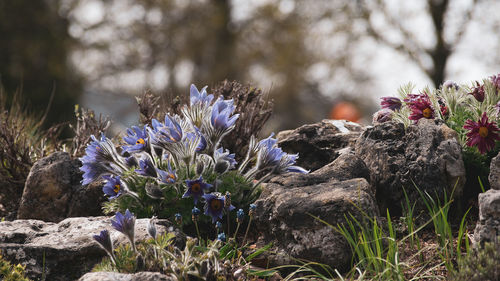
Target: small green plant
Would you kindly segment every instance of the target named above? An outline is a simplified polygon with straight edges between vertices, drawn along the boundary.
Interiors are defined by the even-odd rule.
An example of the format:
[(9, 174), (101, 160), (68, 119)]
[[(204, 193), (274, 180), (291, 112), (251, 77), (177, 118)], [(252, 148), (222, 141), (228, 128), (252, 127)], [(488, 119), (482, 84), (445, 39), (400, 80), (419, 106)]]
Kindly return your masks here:
[[(430, 215), (441, 251), (440, 252), (441, 258), (444, 262), (449, 272), (455, 271), (455, 261), (461, 259), (463, 255), (468, 253), (470, 250), (469, 242), (466, 231), (466, 217), (470, 209), (464, 214), (459, 225), (457, 241), (455, 246), (455, 240), (449, 217), (450, 204), (454, 201), (448, 198), (447, 194), (445, 192), (443, 204), (439, 199), (435, 199), (426, 192), (422, 192), (418, 187), (416, 187)], [(466, 247), (463, 252), (462, 246)], [(461, 243), (465, 240), (464, 244)]]
[[(118, 212), (112, 222), (113, 228), (125, 235), (130, 243), (114, 248), (108, 230), (101, 231), (99, 235), (92, 236), (106, 252), (108, 257), (95, 267), (93, 271), (113, 271), (125, 273), (134, 273), (140, 271), (155, 271), (160, 272), (180, 280), (199, 280), (194, 278), (206, 280), (224, 280), (230, 275), (232, 279), (236, 273), (242, 277), (246, 276), (251, 260), (269, 249), (271, 244), (256, 250), (245, 258), (243, 254), (248, 247), (244, 244), (240, 244), (233, 238), (226, 243), (226, 236), (224, 232), (219, 233), (216, 240), (187, 238), (184, 249), (179, 249), (174, 245), (175, 235), (171, 233), (157, 234), (155, 218), (150, 220), (146, 229), (151, 238), (145, 241), (136, 242), (134, 238), (135, 216), (127, 210), (124, 215)], [(237, 221), (239, 225), (243, 220), (243, 210), (239, 209)], [(176, 216), (176, 220), (179, 224), (183, 217)], [(253, 217), (252, 208), (249, 216)], [(193, 212), (194, 217), (200, 214)]]
[(454, 280), (458, 281), (465, 280), (471, 281), (496, 280), (500, 280), (500, 242), (500, 236), (496, 242), (487, 242), (481, 247), (473, 251), (464, 258), (458, 261), (458, 267), (457, 271), (451, 274), (450, 280)]
[(19, 264), (17, 265), (13, 265), (8, 261), (4, 260), (0, 252), (0, 280), (7, 281), (27, 281), (31, 280), (25, 277), (25, 266)]

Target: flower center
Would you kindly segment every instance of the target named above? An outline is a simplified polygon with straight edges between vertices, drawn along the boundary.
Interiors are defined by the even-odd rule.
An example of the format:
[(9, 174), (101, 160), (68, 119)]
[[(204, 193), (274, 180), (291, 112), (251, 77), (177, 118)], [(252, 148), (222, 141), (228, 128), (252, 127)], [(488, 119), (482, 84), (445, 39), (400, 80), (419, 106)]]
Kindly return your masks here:
[(143, 138), (141, 138), (137, 140), (136, 143), (137, 144), (143, 144), (144, 146), (145, 142)]
[(116, 185), (115, 185), (113, 190), (114, 190), (115, 193), (118, 193), (120, 190), (120, 185), (118, 184)]
[(483, 126), (479, 128), (479, 134), (482, 138), (486, 138), (488, 135), (488, 128)]
[(199, 191), (200, 193), (201, 187), (199, 183), (196, 183), (192, 185), (191, 188), (192, 192), (198, 193)]
[(220, 210), (222, 207), (222, 201), (218, 199), (213, 199), (210, 203), (211, 209), (215, 210), (216, 211)]
[(432, 109), (431, 109), (428, 107), (426, 108), (421, 112), (423, 112), (423, 116), (426, 118), (430, 118), (432, 115)]

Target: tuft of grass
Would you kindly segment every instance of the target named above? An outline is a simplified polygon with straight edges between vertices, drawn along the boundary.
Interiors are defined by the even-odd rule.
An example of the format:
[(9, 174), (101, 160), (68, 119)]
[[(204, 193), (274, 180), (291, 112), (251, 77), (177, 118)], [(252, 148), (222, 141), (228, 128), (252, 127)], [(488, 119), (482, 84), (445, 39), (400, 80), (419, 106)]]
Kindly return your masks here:
[(13, 265), (8, 261), (4, 260), (0, 252), (0, 280), (7, 281), (29, 281), (31, 280), (26, 277), (25, 276), (25, 266), (21, 265), (22, 264)]

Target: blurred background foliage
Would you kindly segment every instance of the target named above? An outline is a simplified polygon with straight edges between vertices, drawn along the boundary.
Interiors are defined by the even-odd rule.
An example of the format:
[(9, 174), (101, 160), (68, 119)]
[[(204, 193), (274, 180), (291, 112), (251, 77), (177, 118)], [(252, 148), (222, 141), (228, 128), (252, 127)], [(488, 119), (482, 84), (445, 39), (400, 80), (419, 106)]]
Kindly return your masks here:
[(213, 86), (224, 79), (235, 80), (262, 88), (275, 102), (274, 115), (268, 124), (267, 132), (292, 128), (333, 116), (339, 119), (344, 112), (353, 119), (369, 123), (371, 113), (376, 110), (379, 96), (394, 95), (398, 85), (412, 80), (419, 86), (437, 86), (446, 79), (467, 81), (498, 73), (500, 44), (497, 32), (500, 22), (497, 13), (500, 3), (493, 0), (430, 0), (408, 1), (376, 0), (317, 0), (313, 1), (301, 0), (66, 0), (0, 0), (0, 79), (5, 92), (11, 96), (18, 90), (34, 111), (46, 111), (52, 91), (54, 98), (46, 124), (70, 120), (77, 102), (115, 119), (115, 133), (123, 131), (123, 127), (138, 123), (138, 114), (133, 97), (149, 90), (156, 94), (187, 95), (190, 83)]

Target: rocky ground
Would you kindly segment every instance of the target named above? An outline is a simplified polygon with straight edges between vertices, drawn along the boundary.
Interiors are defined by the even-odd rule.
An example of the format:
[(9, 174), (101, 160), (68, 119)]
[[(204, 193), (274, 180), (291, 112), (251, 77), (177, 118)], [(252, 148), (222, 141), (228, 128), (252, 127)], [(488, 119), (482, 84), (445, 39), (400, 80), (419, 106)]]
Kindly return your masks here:
[[(273, 242), (273, 253), (266, 256), (269, 266), (289, 265), (296, 258), (316, 261), (341, 270), (347, 270), (352, 258), (350, 249), (345, 240), (332, 228), (312, 217), (316, 217), (334, 226), (344, 222), (346, 213), (360, 219), (364, 215), (375, 217), (385, 214), (387, 208), (396, 218), (402, 214), (401, 205), (404, 199), (403, 186), (412, 202), (418, 202), (419, 195), (413, 187), (417, 186), (423, 191), (441, 196), (452, 191), (457, 202), (462, 202), (466, 176), (460, 146), (455, 132), (437, 121), (423, 119), (416, 125), (411, 125), (406, 131), (402, 124), (389, 122), (367, 127), (346, 121), (328, 120), (279, 133), (279, 145), (287, 152), (300, 153), (299, 165), (312, 171), (308, 175), (296, 174), (273, 178), (265, 186), (260, 198), (255, 202), (257, 209), (252, 237), (257, 237), (257, 246)], [(80, 185), (79, 162), (63, 152), (57, 152), (36, 163), (29, 174), (18, 211), (18, 220), (0, 222), (0, 249), (4, 257), (12, 262), (25, 264), (28, 276), (35, 279), (60, 280), (172, 280), (157, 273), (118, 274), (114, 273), (87, 273), (106, 254), (90, 237), (104, 228), (110, 228), (109, 218), (100, 216), (100, 203), (104, 200), (99, 184), (84, 187)], [(490, 178), (491, 190), (478, 196), (479, 216), (473, 238), (474, 242), (492, 241), (500, 231), (500, 155), (492, 161)], [(138, 219), (137, 239), (146, 238), (146, 219)], [(162, 221), (161, 231), (175, 231), (174, 227), (167, 221)], [(427, 242), (427, 251), (431, 254), (437, 245)], [(124, 236), (117, 236), (112, 239), (118, 243)], [(406, 262), (413, 262), (409, 254)], [(423, 204), (417, 204), (417, 208), (423, 209)], [(431, 237), (422, 241), (435, 241)]]

